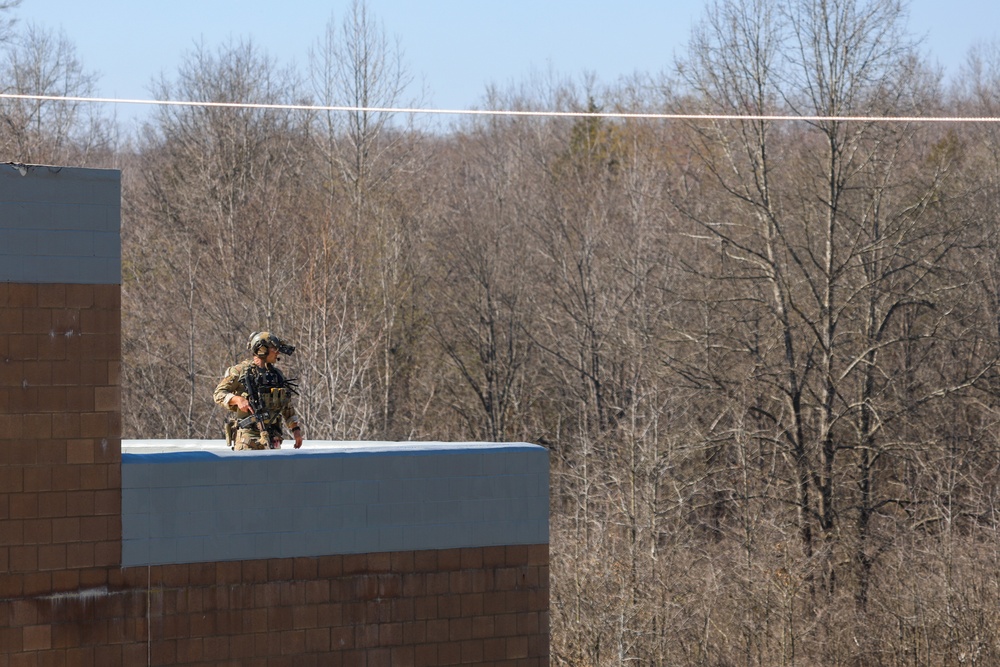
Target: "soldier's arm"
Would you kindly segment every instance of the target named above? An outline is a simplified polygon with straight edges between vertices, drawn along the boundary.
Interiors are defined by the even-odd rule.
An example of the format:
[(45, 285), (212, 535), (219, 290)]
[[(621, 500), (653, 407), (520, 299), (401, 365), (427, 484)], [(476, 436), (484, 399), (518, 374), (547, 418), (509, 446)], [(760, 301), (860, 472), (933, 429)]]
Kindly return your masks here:
[[(217, 386), (213, 394), (213, 398), (216, 403), (225, 407), (234, 407), (246, 411), (246, 405), (241, 407), (240, 403), (245, 403), (246, 399), (242, 395), (245, 391), (238, 376), (231, 367), (227, 374)], [(235, 403), (233, 399), (237, 399)]]
[(285, 424), (295, 441), (295, 449), (300, 448), (303, 441), (303, 436), (301, 424), (296, 414), (293, 406), (290, 404), (282, 410), (282, 414)]
[(297, 416), (294, 410), (290, 405), (282, 411), (282, 416), (284, 420), (285, 424), (289, 431), (293, 432), (297, 429), (301, 429), (301, 425)]

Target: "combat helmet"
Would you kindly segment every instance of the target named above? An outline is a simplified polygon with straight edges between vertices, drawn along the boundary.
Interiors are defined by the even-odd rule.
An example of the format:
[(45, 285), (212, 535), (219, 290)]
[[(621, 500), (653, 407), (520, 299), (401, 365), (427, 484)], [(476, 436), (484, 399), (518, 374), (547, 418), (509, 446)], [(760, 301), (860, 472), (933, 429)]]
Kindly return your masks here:
[(266, 331), (255, 332), (251, 335), (247, 344), (247, 348), (254, 356), (266, 356), (266, 352), (262, 355), (260, 353), (261, 348), (277, 348), (280, 353), (288, 355), (292, 355), (295, 351), (295, 347), (287, 343), (274, 334)]

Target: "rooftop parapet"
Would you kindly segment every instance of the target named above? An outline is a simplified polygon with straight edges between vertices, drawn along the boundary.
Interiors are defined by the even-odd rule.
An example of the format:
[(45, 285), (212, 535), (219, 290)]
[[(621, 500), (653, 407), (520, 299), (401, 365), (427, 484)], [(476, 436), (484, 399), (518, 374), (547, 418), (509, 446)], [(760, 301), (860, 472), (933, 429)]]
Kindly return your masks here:
[(310, 441), (302, 450), (287, 449), (259, 452), (232, 452), (220, 441), (125, 441), (122, 448), (122, 566), (131, 566), (402, 551), (548, 543), (548, 452), (541, 446), (518, 443), (401, 443)]

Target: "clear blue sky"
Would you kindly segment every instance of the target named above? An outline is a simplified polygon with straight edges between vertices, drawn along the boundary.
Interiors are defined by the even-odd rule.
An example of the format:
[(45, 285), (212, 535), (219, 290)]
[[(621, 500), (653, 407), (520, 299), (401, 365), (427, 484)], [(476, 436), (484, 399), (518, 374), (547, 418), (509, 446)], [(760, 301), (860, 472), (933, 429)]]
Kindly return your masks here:
[[(656, 73), (670, 67), (674, 54), (684, 52), (692, 24), (702, 16), (704, 0), (507, 0), (498, 3), (479, 0), (369, 0), (368, 8), (390, 37), (398, 38), (408, 69), (427, 88), (427, 106), (462, 110), (480, 104), (487, 85), (522, 81), (535, 71), (576, 78), (588, 71), (607, 84), (633, 72)], [(182, 59), (200, 39), (210, 48), (247, 36), (283, 64), (297, 64), (304, 74), (308, 47), (320, 37), (331, 15), (338, 24), (349, 11), (350, 0), (172, 0), (168, 2), (141, 0), (24, 0), (13, 16), (66, 34), (85, 68), (100, 73), (99, 94), (106, 97), (149, 98), (150, 81), (162, 73), (172, 79)], [(973, 44), (999, 38), (1000, 4), (997, 0), (912, 0), (908, 3), (912, 33), (925, 36), (925, 51), (949, 73), (954, 73)], [(119, 116), (129, 116), (146, 107), (119, 108)]]

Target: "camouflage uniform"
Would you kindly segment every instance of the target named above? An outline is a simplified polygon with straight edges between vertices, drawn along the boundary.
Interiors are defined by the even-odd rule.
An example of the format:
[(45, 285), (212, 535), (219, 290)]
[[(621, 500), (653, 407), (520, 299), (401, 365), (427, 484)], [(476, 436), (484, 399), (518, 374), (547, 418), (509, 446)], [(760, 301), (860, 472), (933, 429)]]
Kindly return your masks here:
[(293, 388), (279, 370), (270, 363), (258, 368), (251, 359), (242, 362), (228, 369), (226, 375), (215, 389), (213, 396), (215, 402), (227, 408), (230, 413), (230, 425), (251, 416), (250, 412), (240, 410), (229, 402), (233, 396), (248, 396), (246, 384), (248, 374), (253, 374), (261, 399), (266, 411), (265, 424), (267, 433), (263, 437), (256, 421), (251, 421), (249, 427), (234, 429), (232, 447), (236, 450), (257, 450), (269, 448), (271, 440), (275, 438), (282, 439), (282, 420), (290, 432), (300, 426), (291, 400)]

